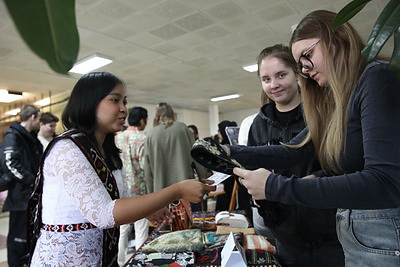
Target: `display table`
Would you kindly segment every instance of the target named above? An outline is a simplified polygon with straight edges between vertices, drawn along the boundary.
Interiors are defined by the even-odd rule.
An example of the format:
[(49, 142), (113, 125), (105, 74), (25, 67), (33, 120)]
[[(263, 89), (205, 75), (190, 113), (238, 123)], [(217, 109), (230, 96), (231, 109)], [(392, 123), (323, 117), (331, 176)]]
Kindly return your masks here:
[[(178, 231), (171, 233), (168, 231), (161, 231), (157, 228), (152, 232), (144, 244), (131, 257), (124, 266), (131, 267), (172, 266), (170, 267), (208, 266), (212, 267), (221, 265), (221, 251), (229, 234), (216, 234), (217, 226), (215, 223), (215, 212), (193, 212), (193, 221), (192, 230), (186, 231), (188, 233), (199, 233), (200, 228), (203, 235), (207, 237), (206, 243), (203, 249), (196, 251), (185, 251), (177, 252), (173, 251), (165, 252), (158, 252), (144, 253), (143, 248), (152, 241), (167, 233), (168, 239), (182, 233)], [(254, 249), (254, 241), (249, 249), (245, 249), (246, 258), (247, 262), (247, 266), (272, 267), (279, 267), (280, 265), (277, 259), (264, 247), (264, 249)], [(243, 241), (250, 238), (242, 233), (235, 232), (234, 236), (243, 246)], [(186, 247), (190, 247), (191, 243), (190, 237), (179, 241), (173, 241), (166, 245), (177, 244), (181, 241)]]

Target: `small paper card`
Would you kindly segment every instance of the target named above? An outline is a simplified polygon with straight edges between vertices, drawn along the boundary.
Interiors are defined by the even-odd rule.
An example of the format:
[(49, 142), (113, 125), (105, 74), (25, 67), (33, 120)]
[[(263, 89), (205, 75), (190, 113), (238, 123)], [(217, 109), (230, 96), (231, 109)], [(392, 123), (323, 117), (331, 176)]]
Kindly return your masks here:
[(221, 266), (224, 267), (245, 267), (247, 266), (247, 262), (244, 250), (242, 247), (234, 237), (232, 232), (231, 231), (225, 245), (221, 252)]
[(231, 177), (231, 175), (218, 172), (214, 172), (213, 175), (207, 178), (208, 180), (212, 180), (215, 182), (211, 185), (217, 185), (219, 184), (230, 177)]

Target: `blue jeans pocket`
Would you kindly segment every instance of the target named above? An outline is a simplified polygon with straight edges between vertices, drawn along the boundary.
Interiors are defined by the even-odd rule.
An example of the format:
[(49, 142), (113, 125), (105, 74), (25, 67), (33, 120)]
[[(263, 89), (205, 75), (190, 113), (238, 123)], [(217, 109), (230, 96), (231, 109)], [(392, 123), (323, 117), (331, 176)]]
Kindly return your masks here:
[(349, 210), (342, 212), (338, 212), (337, 216), (338, 236), (344, 250), (346, 259), (346, 266), (379, 266), (379, 264), (385, 263), (385, 266), (400, 266), (400, 209), (384, 209), (382, 210)]
[(354, 218), (350, 220), (352, 233), (351, 233), (355, 243), (362, 249), (367, 251), (371, 253), (395, 255), (399, 249), (399, 240), (400, 218), (396, 217), (387, 216), (373, 217), (366, 216), (359, 218)]

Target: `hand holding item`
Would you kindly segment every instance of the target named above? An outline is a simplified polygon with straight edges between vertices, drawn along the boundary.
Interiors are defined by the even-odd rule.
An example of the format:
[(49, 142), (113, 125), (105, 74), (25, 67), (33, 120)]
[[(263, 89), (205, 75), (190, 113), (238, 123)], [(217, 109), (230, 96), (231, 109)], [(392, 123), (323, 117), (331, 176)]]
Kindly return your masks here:
[(162, 208), (156, 212), (146, 217), (153, 225), (158, 226), (163, 226), (169, 224), (171, 224), (175, 216), (166, 208)]
[(179, 191), (181, 195), (180, 199), (181, 198), (182, 198), (191, 202), (196, 203), (200, 202), (203, 198), (204, 195), (212, 191), (216, 191), (216, 186), (212, 186), (209, 184), (214, 184), (212, 180), (203, 179), (200, 183), (200, 181), (196, 179), (192, 179), (190, 180), (185, 180), (177, 184), (179, 187)]
[(247, 188), (249, 194), (250, 194), (255, 198), (253, 199), (259, 200), (266, 199), (265, 192), (265, 188), (267, 179), (271, 172), (267, 170), (262, 168), (252, 171), (238, 168), (234, 168), (234, 170), (233, 171), (235, 175), (239, 176), (239, 183), (240, 183)]

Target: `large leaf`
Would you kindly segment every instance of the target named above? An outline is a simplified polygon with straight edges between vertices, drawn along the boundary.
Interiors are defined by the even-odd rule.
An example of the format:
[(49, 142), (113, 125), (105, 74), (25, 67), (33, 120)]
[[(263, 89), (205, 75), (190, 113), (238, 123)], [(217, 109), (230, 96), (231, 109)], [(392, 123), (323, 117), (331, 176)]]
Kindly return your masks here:
[(372, 0), (354, 0), (341, 9), (335, 18), (332, 24), (332, 29), (335, 30), (344, 23), (348, 21), (363, 9), (366, 4)]
[(21, 36), (29, 47), (40, 57), (47, 61), (48, 65), (55, 71), (59, 73), (66, 74), (72, 67), (77, 58), (79, 49), (79, 37), (76, 24), (75, 11), (75, 0), (5, 0), (7, 8)]
[(383, 10), (375, 23), (370, 36), (367, 42), (366, 47), (362, 50), (362, 54), (365, 60), (368, 62), (372, 61), (378, 54), (388, 39), (397, 31), (400, 26), (400, 7), (399, 0), (391, 0), (386, 6)]
[(396, 32), (394, 34), (394, 49), (390, 63), (390, 68), (396, 73), (400, 76), (400, 28), (398, 28)]

